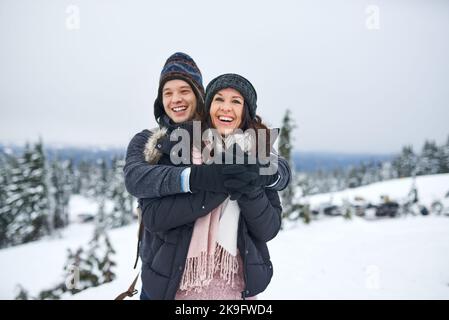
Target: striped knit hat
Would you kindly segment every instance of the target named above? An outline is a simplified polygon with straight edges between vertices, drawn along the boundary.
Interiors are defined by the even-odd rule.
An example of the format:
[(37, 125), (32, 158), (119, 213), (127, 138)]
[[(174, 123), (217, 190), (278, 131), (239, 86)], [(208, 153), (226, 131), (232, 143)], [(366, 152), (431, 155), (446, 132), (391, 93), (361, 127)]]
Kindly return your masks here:
[(157, 97), (154, 104), (154, 115), (157, 122), (161, 116), (165, 114), (164, 107), (162, 101), (162, 90), (166, 82), (171, 80), (178, 79), (186, 81), (191, 87), (197, 98), (197, 108), (203, 108), (204, 104), (204, 88), (202, 82), (202, 76), (200, 71), (194, 60), (188, 55), (181, 52), (177, 52), (170, 56), (167, 60), (161, 72)]

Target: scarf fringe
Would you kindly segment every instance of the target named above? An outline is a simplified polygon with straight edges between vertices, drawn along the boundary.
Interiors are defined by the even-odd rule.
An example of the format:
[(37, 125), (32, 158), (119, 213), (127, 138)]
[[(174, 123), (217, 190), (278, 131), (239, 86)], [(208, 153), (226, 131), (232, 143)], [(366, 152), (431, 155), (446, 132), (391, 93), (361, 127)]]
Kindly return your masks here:
[(238, 271), (238, 261), (237, 256), (233, 256), (220, 245), (217, 242), (213, 254), (208, 254), (202, 251), (200, 257), (191, 257), (187, 259), (186, 264), (179, 289), (183, 291), (188, 291), (193, 290), (196, 292), (201, 292), (203, 287), (207, 287), (213, 279), (215, 272), (220, 271), (220, 278), (226, 281), (226, 283), (231, 285), (232, 289), (234, 287), (235, 277)]

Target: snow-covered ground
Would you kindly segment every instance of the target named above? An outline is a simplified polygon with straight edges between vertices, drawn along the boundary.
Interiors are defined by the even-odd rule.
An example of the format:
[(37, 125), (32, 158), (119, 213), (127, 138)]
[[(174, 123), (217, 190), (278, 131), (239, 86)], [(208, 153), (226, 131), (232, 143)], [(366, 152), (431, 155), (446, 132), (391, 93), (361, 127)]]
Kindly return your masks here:
[(375, 221), (368, 221), (356, 218), (347, 222), (340, 217), (323, 220), (307, 225), (300, 225), (294, 229), (283, 232), (269, 244), (275, 273), (271, 284), (267, 291), (262, 294), (260, 298), (275, 299), (449, 299), (449, 217), (421, 216)]
[[(13, 299), (17, 293), (17, 284), (21, 284), (24, 288), (28, 290), (31, 296), (36, 296), (41, 290), (50, 288), (66, 279), (69, 275), (63, 270), (67, 257), (67, 249), (76, 249), (81, 246), (86, 246), (93, 235), (94, 228), (92, 223), (73, 224), (64, 231), (61, 238), (46, 239), (27, 244), (0, 250), (0, 299)], [(134, 272), (132, 268), (134, 263), (137, 239), (137, 223), (125, 227), (112, 230), (108, 232), (113, 246), (117, 253), (112, 258), (118, 265), (114, 270), (119, 277), (113, 284), (119, 286), (120, 279), (126, 282), (133, 277)], [(117, 292), (113, 291), (108, 295), (98, 297), (105, 299), (111, 298)], [(126, 288), (115, 289), (125, 291), (130, 284), (125, 284)]]
[[(415, 216), (369, 221), (356, 217), (351, 220), (345, 220), (341, 217), (321, 219), (308, 225), (300, 224), (289, 226), (268, 244), (274, 266), (274, 276), (268, 289), (259, 295), (259, 299), (449, 299), (449, 216)], [(92, 237), (94, 227), (90, 224), (73, 224), (62, 232), (61, 238), (46, 239), (25, 245), (0, 250), (0, 299), (13, 299), (16, 293), (16, 285), (20, 284), (33, 295), (62, 281), (66, 276), (63, 270), (68, 248), (74, 249), (87, 243)], [(112, 299), (121, 292), (127, 289), (137, 272), (132, 269), (135, 257), (137, 224), (109, 231), (112, 244), (117, 252), (115, 256), (117, 279), (108, 284), (86, 290), (74, 296), (64, 296), (68, 299)], [(361, 190), (368, 190), (363, 196), (371, 195), (376, 201), (382, 193), (396, 194), (401, 197), (409, 191), (411, 180), (399, 179), (341, 192), (346, 196), (351, 196), (343, 193), (354, 192), (359, 195)], [(431, 199), (444, 194), (449, 186), (449, 175), (418, 177), (417, 184), (420, 197)], [(81, 212), (88, 210), (86, 201), (77, 197), (71, 204), (71, 210)], [(315, 195), (311, 203), (321, 196), (326, 202), (330, 195)]]
[[(70, 198), (69, 205), (69, 222), (81, 222), (81, 217), (90, 216), (94, 216), (98, 212), (99, 204), (92, 199), (84, 197), (80, 195), (74, 195)], [(110, 212), (113, 208), (113, 201), (105, 201), (105, 206), (104, 208), (105, 212)]]
[[(391, 199), (400, 202), (405, 200), (413, 184), (413, 178), (402, 178), (398, 179), (375, 183), (369, 185), (356, 188), (348, 189), (342, 191), (330, 193), (314, 195), (300, 200), (309, 204), (313, 207), (317, 207), (320, 203), (330, 202), (337, 205), (342, 205), (345, 200), (349, 201), (353, 201), (355, 197), (361, 197), (367, 201), (375, 204), (381, 201), (380, 197), (385, 194)], [(440, 174), (436, 175), (418, 176), (415, 181), (415, 185), (418, 192), (419, 202), (429, 208), (434, 201), (443, 199), (445, 195), (449, 190), (449, 174)]]

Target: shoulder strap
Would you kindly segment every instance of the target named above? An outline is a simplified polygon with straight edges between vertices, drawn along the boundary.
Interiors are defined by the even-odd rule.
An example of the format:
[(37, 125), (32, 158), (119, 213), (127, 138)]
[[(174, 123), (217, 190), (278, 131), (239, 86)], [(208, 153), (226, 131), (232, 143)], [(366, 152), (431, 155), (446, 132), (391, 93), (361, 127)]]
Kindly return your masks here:
[(135, 289), (135, 286), (137, 282), (140, 272), (139, 272), (131, 284), (127, 291), (124, 292), (118, 295), (115, 299), (116, 300), (123, 300), (127, 297), (131, 297), (135, 295), (135, 294), (139, 291)]
[(133, 269), (136, 269), (137, 263), (138, 263), (140, 247), (142, 237), (143, 229), (142, 210), (141, 212), (140, 204), (137, 208), (138, 220), (139, 225), (138, 232), (138, 236), (137, 249), (135, 263)]

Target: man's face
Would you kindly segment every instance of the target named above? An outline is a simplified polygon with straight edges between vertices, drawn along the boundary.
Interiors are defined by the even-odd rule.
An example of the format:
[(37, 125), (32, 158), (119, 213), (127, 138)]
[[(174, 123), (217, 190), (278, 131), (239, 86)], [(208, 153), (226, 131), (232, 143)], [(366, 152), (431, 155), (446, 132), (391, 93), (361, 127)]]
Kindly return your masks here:
[(166, 82), (162, 90), (162, 100), (166, 114), (170, 117), (170, 119), (176, 123), (180, 123), (188, 121), (192, 119), (195, 113), (197, 104), (197, 100), (195, 95), (191, 87), (187, 82), (183, 80), (175, 79)]

